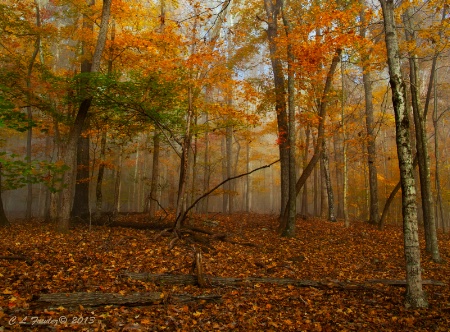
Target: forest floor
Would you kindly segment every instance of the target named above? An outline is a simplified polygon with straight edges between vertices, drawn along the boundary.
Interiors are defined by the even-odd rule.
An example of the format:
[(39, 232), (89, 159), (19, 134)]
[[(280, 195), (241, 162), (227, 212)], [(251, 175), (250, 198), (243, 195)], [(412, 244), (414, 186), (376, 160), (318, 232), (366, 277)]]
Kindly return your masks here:
[[(277, 223), (275, 216), (248, 214), (237, 214), (229, 216), (218, 215), (200, 216), (191, 224), (216, 233), (228, 234), (228, 239), (238, 243), (223, 242), (203, 234), (204, 239), (209, 238), (209, 250), (203, 240), (203, 262), (206, 275), (218, 277), (255, 277), (304, 279), (323, 282), (323, 287), (301, 287), (260, 283), (202, 288), (192, 285), (157, 284), (123, 276), (128, 272), (191, 274), (194, 256), (191, 244), (184, 240), (173, 242), (159, 230), (101, 226), (77, 226), (64, 236), (55, 232), (53, 226), (40, 221), (26, 222), (14, 221), (11, 227), (0, 229), (0, 256), (16, 257), (9, 259), (0, 258), (0, 331), (56, 331), (65, 330), (88, 331), (365, 331), (448, 331), (450, 326), (450, 235), (439, 233), (441, 257), (446, 261), (439, 264), (431, 262), (428, 256), (422, 251), (423, 278), (446, 282), (446, 286), (429, 285), (423, 286), (428, 295), (429, 309), (406, 310), (403, 303), (405, 288), (379, 284), (365, 284), (364, 281), (375, 279), (401, 280), (405, 279), (402, 232), (399, 226), (387, 226), (383, 232), (366, 223), (358, 222), (345, 229), (343, 222), (331, 223), (319, 219), (297, 220), (297, 236), (291, 239), (281, 238), (276, 233)], [(71, 293), (76, 292), (113, 293), (125, 296), (134, 293), (159, 292), (161, 300), (155, 305), (106, 305), (94, 307), (80, 305), (73, 307), (37, 305), (40, 295), (52, 293)], [(200, 300), (178, 303), (172, 300), (179, 294), (197, 296), (214, 294), (221, 298), (215, 301)], [(120, 217), (126, 222), (143, 221), (144, 216), (131, 215)], [(337, 287), (335, 281), (358, 283), (361, 287)]]

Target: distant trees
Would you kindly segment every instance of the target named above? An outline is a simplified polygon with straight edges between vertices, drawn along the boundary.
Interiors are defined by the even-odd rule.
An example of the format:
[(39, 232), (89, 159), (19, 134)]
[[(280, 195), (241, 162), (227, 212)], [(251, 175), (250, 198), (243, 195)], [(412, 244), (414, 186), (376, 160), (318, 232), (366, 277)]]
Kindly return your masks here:
[[(154, 217), (162, 207), (168, 213), (177, 207), (177, 196), (181, 195), (178, 216), (200, 196), (221, 181), (272, 162), (276, 150), (282, 162), (272, 169), (253, 173), (246, 179), (237, 178), (201, 201), (198, 211), (233, 211), (257, 209), (280, 214), (280, 235), (294, 237), (297, 210), (304, 215), (325, 215), (328, 208), (329, 219), (342, 218), (345, 207), (347, 224), (353, 220), (364, 218), (375, 224), (400, 220), (400, 201), (391, 192), (399, 179), (393, 132), (394, 118), (385, 74), (385, 55), (380, 12), (363, 2), (225, 1), (218, 3), (193, 0), (152, 2), (143, 7), (140, 0), (129, 1), (120, 6), (111, 2), (111, 18), (100, 31), (102, 9), (108, 2), (68, 1), (41, 3), (37, 11), (34, 1), (24, 1), (12, 7), (9, 0), (2, 0), (0, 67), (0, 95), (13, 104), (10, 111), (2, 111), (5, 120), (32, 133), (31, 155), (26, 160), (39, 160), (44, 149), (48, 161), (63, 163), (70, 168), (62, 185), (57, 180), (52, 191), (33, 185), (32, 197), (53, 197), (52, 204), (46, 203), (45, 210), (52, 206), (53, 218), (68, 219), (92, 211), (97, 218), (106, 210), (144, 209)], [(441, 219), (446, 220), (448, 175), (441, 170), (448, 155), (441, 148), (449, 139), (443, 135), (447, 119), (444, 75), (440, 75), (435, 96), (431, 91), (431, 75), (438, 71), (436, 63), (449, 47), (441, 41), (449, 35), (440, 8), (435, 0), (417, 9), (404, 3), (396, 9), (405, 18), (399, 38), (403, 75), (410, 74), (411, 107), (419, 110), (416, 124), (417, 144), (430, 127), (424, 113), (433, 104), (439, 139), (436, 152), (430, 150), (421, 169), (430, 171), (421, 176), (421, 196), (425, 225), (432, 216), (434, 194), (442, 208)], [(93, 73), (93, 59), (98, 37), (107, 28), (105, 47)], [(74, 136), (80, 144), (76, 149), (84, 159), (77, 168), (72, 157)], [(434, 253), (429, 244), (438, 239), (427, 225), (427, 250)], [(4, 149), (25, 156), (23, 147), (8, 147)], [(439, 166), (433, 161), (434, 154), (442, 161)], [(380, 219), (379, 213), (384, 201), (386, 208)], [(44, 198), (33, 204), (43, 208)], [(66, 220), (60, 229), (68, 229)], [(439, 189), (431, 184), (440, 182)], [(40, 25), (35, 19), (40, 13)]]

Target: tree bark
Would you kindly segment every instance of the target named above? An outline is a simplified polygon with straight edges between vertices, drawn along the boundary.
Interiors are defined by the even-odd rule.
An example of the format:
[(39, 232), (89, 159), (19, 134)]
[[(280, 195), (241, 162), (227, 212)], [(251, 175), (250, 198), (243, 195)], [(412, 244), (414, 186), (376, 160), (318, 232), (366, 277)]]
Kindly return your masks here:
[(275, 2), (271, 0), (264, 0), (264, 4), (267, 17), (267, 34), (274, 81), (275, 93), (275, 109), (277, 118), (278, 136), (278, 142), (280, 159), (281, 192), (280, 231), (284, 228), (283, 222), (287, 207), (289, 194), (289, 161), (288, 128), (288, 120), (286, 103), (285, 99), (286, 95), (286, 91), (284, 74), (282, 62), (278, 53), (277, 37), (279, 37), (278, 24), (278, 19), (283, 6), (283, 0), (276, 0)]
[(292, 29), (292, 25), (288, 17), (287, 10), (289, 9), (282, 7), (282, 14), (283, 22), (286, 34), (286, 39), (288, 40), (287, 53), (288, 64), (287, 68), (288, 74), (288, 147), (289, 160), (288, 169), (289, 180), (288, 185), (288, 204), (286, 208), (286, 213), (282, 216), (285, 220), (281, 222), (284, 226), (280, 234), (285, 237), (295, 237), (295, 227), (297, 210), (296, 201), (297, 194), (296, 191), (296, 137), (295, 114), (295, 80), (293, 68), (294, 56), (290, 39), (290, 34)]
[(334, 197), (332, 185), (331, 180), (331, 176), (329, 168), (329, 164), (328, 151), (327, 146), (325, 141), (324, 139), (322, 146), (323, 149), (322, 154), (322, 158), (324, 170), (324, 175), (327, 194), (328, 202), (328, 221), (334, 222), (338, 221), (336, 219), (334, 205)]
[(156, 201), (158, 186), (159, 188), (159, 166), (160, 144), (160, 136), (159, 132), (155, 129), (153, 140), (153, 149), (152, 168), (151, 185), (150, 192), (147, 198), (146, 206), (150, 217), (153, 218), (155, 217), (157, 208), (157, 201)]
[(422, 288), (422, 281), (420, 257), (420, 251), (418, 231), (415, 181), (413, 173), (413, 162), (409, 132), (410, 125), (406, 105), (406, 90), (401, 71), (399, 46), (395, 24), (394, 9), (394, 0), (380, 0), (384, 19), (385, 37), (390, 80), (395, 117), (396, 129), (396, 141), (400, 172), (402, 192), (402, 206), (404, 241), (404, 249), (406, 265), (406, 272), (407, 290), (405, 300), (406, 307), (417, 308), (427, 307), (428, 305), (425, 294)]
[(3, 166), (0, 162), (0, 227), (2, 227), (9, 226), (10, 224), (8, 219), (5, 213), (4, 208), (2, 196), (3, 189), (2, 186), (2, 170)]
[[(423, 112), (420, 105), (420, 93), (419, 66), (417, 54), (410, 52), (409, 56), (410, 74), (410, 89), (411, 93), (413, 114), (415, 126), (415, 132), (419, 171), (421, 194), (426, 244), (426, 250), (431, 254), (434, 261), (440, 261), (440, 257), (436, 229), (436, 223), (434, 209), (433, 195), (431, 191), (431, 174), (427, 140), (426, 124)], [(413, 26), (411, 8), (407, 8), (403, 17), (406, 27), (405, 31), (407, 41), (416, 42), (416, 34)]]
[(188, 176), (189, 166), (189, 155), (191, 144), (191, 140), (192, 136), (191, 131), (191, 126), (193, 119), (194, 114), (193, 105), (192, 87), (189, 85), (188, 92), (188, 110), (186, 118), (186, 125), (182, 150), (180, 165), (180, 170), (178, 192), (177, 198), (176, 215), (176, 219), (175, 226), (178, 230), (183, 224), (185, 219), (186, 207), (186, 189)]
[(100, 150), (99, 163), (99, 168), (97, 176), (96, 187), (96, 218), (99, 218), (102, 212), (103, 202), (102, 187), (105, 169), (106, 148), (107, 134), (106, 128), (104, 129), (101, 134)]
[[(302, 279), (281, 278), (259, 277), (236, 278), (230, 277), (218, 277), (210, 276), (209, 279), (212, 286), (227, 286), (235, 287), (254, 284), (266, 284), (291, 285), (297, 287), (332, 288), (332, 287), (347, 289), (365, 287), (375, 284), (381, 284), (401, 287), (407, 285), (406, 280), (371, 279), (358, 282), (329, 280), (325, 281), (318, 281)], [(123, 275), (132, 279), (166, 285), (198, 285), (197, 275), (154, 274), (146, 273), (127, 272)], [(446, 286), (446, 283), (435, 280), (424, 280), (423, 283), (429, 285)]]
[[(304, 184), (303, 188), (302, 197), (301, 212), (302, 216), (306, 217), (309, 215), (308, 198), (308, 184), (307, 180)], [(308, 153), (310, 142), (310, 126), (308, 123), (307, 126), (305, 130), (305, 141), (302, 165), (303, 170), (306, 166), (308, 162)]]
[[(63, 177), (63, 182), (66, 186), (61, 192), (61, 206), (58, 223), (58, 231), (64, 233), (69, 231), (70, 221), (70, 216), (73, 200), (73, 194), (74, 176), (76, 172), (77, 143), (83, 129), (85, 121), (88, 115), (89, 109), (93, 98), (88, 94), (84, 100), (80, 104), (74, 123), (70, 129), (68, 142), (67, 142), (63, 160), (64, 162), (70, 169), (66, 171)], [(101, 59), (105, 45), (107, 35), (111, 4), (112, 0), (103, 0), (103, 3), (100, 29), (94, 54), (92, 60), (89, 72), (94, 73), (99, 72)], [(87, 64), (83, 62), (82, 66)]]
[[(27, 94), (27, 98), (28, 104), (26, 108), (27, 112), (28, 123), (27, 138), (26, 157), (28, 165), (31, 166), (32, 152), (32, 131), (33, 116), (31, 104), (31, 78), (35, 61), (40, 50), (41, 44), (41, 39), (38, 33), (35, 43), (33, 52), (28, 65), (27, 72), (26, 83), (28, 91)], [(27, 182), (26, 219), (31, 219), (32, 215), (32, 208), (33, 198), (32, 185), (30, 175), (27, 175)], [(39, 28), (41, 25), (40, 12), (39, 3), (35, 0), (34, 2), (36, 13), (36, 26)]]
[(195, 296), (187, 294), (171, 294), (169, 299), (166, 298), (164, 293), (158, 292), (131, 293), (125, 295), (114, 293), (92, 292), (78, 292), (76, 293), (61, 293), (41, 294), (38, 299), (33, 302), (33, 307), (45, 307), (49, 306), (54, 307), (66, 307), (70, 308), (82, 306), (85, 307), (94, 307), (111, 305), (128, 306), (136, 306), (157, 305), (169, 303), (184, 303), (194, 301), (215, 301), (220, 300), (221, 296), (212, 294), (206, 295)]
[[(319, 105), (319, 121), (317, 138), (315, 143), (314, 154), (308, 164), (304, 169), (300, 177), (296, 183), (296, 195), (298, 195), (301, 189), (310, 175), (314, 169), (316, 164), (319, 160), (321, 156), (322, 150), (322, 144), (324, 137), (324, 128), (325, 124), (326, 112), (328, 104), (328, 93), (330, 92), (332, 85), (332, 80), (338, 64), (340, 60), (340, 54), (342, 50), (338, 49), (333, 57), (331, 65), (329, 71), (328, 71), (324, 88)], [(286, 214), (287, 209), (285, 206), (284, 210)]]
[[(374, 130), (373, 98), (372, 89), (372, 85), (370, 69), (367, 64), (372, 50), (368, 49), (362, 59), (363, 81), (365, 97), (365, 112), (367, 139), (367, 158), (369, 174), (369, 188), (370, 192), (369, 215), (369, 223), (380, 226), (379, 219), (378, 181), (377, 180), (377, 164), (376, 141), (376, 136)], [(360, 16), (362, 26), (361, 33), (360, 32), (362, 38), (366, 38), (366, 25), (364, 9), (362, 10)]]
[(123, 145), (121, 145), (118, 160), (117, 166), (115, 170), (114, 194), (114, 198), (113, 207), (112, 213), (114, 217), (117, 216), (121, 209), (120, 207), (121, 199), (120, 201), (121, 185), (122, 181), (121, 180), (122, 175), (123, 153)]
[[(71, 215), (76, 221), (87, 221), (90, 212), (89, 203), (90, 166), (90, 139), (89, 135), (81, 135), (78, 140), (77, 147), (77, 160), (76, 181), (74, 199)], [(89, 120), (85, 121), (86, 127), (89, 127)]]

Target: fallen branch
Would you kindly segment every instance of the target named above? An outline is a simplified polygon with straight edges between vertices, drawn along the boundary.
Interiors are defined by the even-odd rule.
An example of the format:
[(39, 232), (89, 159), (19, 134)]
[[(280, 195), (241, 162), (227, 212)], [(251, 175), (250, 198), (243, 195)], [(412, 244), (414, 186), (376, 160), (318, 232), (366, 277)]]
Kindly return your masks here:
[(277, 163), (281, 160), (279, 159), (271, 163), (254, 169), (248, 172), (231, 177), (224, 180), (214, 187), (196, 199), (184, 212), (184, 213), (179, 215), (176, 220), (175, 225), (180, 224), (185, 220), (187, 215), (191, 209), (195, 207), (198, 202), (212, 193), (224, 184), (232, 180), (234, 180), (251, 174), (259, 170), (270, 167), (276, 163)]
[(233, 244), (252, 247), (257, 247), (257, 245), (253, 243), (249, 242), (242, 242), (234, 241), (229, 239), (227, 234), (223, 233), (216, 233), (200, 228), (189, 226), (188, 226), (184, 228), (180, 231), (187, 233), (196, 232), (205, 234), (209, 235), (214, 239), (219, 241), (226, 242)]
[(35, 307), (78, 307), (81, 305), (85, 307), (96, 307), (106, 305), (135, 306), (156, 305), (170, 303), (182, 303), (196, 301), (216, 301), (222, 298), (218, 295), (210, 294), (198, 296), (194, 296), (187, 294), (168, 294), (157, 292), (134, 293), (123, 295), (115, 293), (109, 293), (95, 292), (91, 293), (83, 292), (78, 292), (76, 293), (63, 293), (41, 294), (38, 298), (34, 300), (32, 306)]
[[(360, 282), (352, 282), (332, 280), (322, 281), (307, 280), (301, 279), (279, 278), (267, 278), (253, 277), (243, 278), (221, 277), (208, 277), (212, 286), (239, 286), (247, 284), (266, 284), (289, 285), (299, 287), (330, 288), (334, 287), (346, 289), (352, 289), (367, 288), (368, 285), (379, 284), (394, 286), (405, 287), (406, 285), (406, 280), (388, 280), (382, 279), (378, 280), (368, 280)], [(138, 273), (128, 272), (123, 275), (132, 279), (141, 280), (151, 282), (158, 284), (171, 284), (194, 285), (198, 285), (198, 278), (194, 275), (157, 274), (145, 273)], [(434, 280), (422, 280), (423, 285), (446, 286), (446, 283)]]
[(16, 256), (0, 256), (0, 259), (7, 260), (16, 260), (25, 261), (27, 265), (32, 265), (32, 261), (26, 257), (24, 256), (18, 255), (14, 255)]

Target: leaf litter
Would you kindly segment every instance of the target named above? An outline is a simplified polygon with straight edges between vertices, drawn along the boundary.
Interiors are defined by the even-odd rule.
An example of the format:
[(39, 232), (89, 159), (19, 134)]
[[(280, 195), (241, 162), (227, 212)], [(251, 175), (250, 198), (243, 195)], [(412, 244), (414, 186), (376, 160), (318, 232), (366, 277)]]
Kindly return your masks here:
[[(207, 276), (224, 277), (238, 277), (287, 278), (320, 281), (329, 287), (316, 288), (259, 283), (228, 287), (199, 288), (193, 285), (158, 284), (126, 277), (126, 272), (144, 272), (156, 274), (192, 274), (193, 251), (191, 242), (180, 241), (170, 250), (168, 237), (158, 236), (161, 230), (100, 226), (76, 226), (67, 234), (58, 234), (52, 225), (36, 220), (32, 222), (16, 222), (11, 227), (0, 229), (0, 256), (15, 256), (17, 259), (0, 259), (0, 331), (18, 330), (37, 331), (296, 331), (447, 331), (450, 324), (450, 238), (449, 234), (439, 234), (442, 263), (433, 263), (423, 250), (422, 255), (423, 279), (441, 280), (446, 286), (424, 285), (430, 305), (429, 309), (405, 310), (403, 303), (405, 288), (379, 284), (364, 284), (368, 280), (401, 280), (405, 279), (402, 231), (399, 226), (387, 226), (383, 232), (366, 223), (356, 222), (346, 229), (342, 222), (332, 223), (319, 219), (298, 220), (296, 238), (278, 237), (276, 216), (245, 214), (229, 215), (213, 215), (214, 223), (204, 223), (210, 216), (198, 216), (190, 225), (225, 235), (235, 243), (213, 240), (203, 250), (204, 269)], [(80, 305), (74, 308), (34, 306), (36, 299), (43, 294), (75, 292), (129, 294), (151, 292), (161, 292), (161, 302), (156, 305), (108, 305), (92, 307)], [(194, 296), (217, 295), (221, 297), (220, 301), (203, 300), (175, 303), (171, 299), (180, 293)], [(127, 222), (145, 222), (145, 215), (120, 216)], [(335, 281), (363, 284), (360, 288), (335, 287)]]

